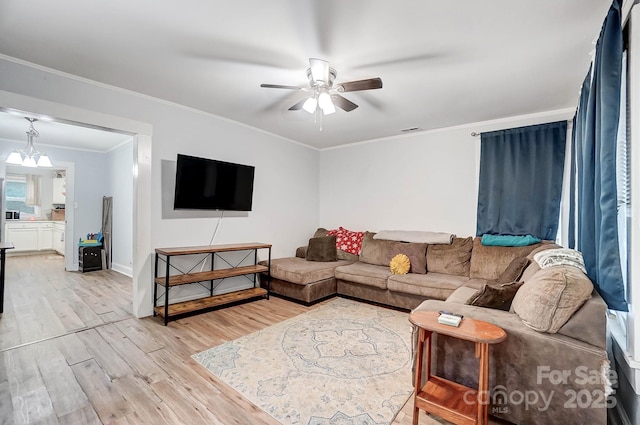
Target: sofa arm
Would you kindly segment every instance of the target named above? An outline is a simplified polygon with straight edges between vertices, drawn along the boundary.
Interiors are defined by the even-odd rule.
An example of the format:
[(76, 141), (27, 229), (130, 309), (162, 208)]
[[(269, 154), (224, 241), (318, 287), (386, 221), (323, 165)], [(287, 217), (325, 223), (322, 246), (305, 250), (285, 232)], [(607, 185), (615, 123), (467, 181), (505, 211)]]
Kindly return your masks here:
[[(460, 314), (467, 317), (492, 323), (503, 328), (507, 333), (506, 340), (490, 347), (491, 368), (489, 377), (490, 399), (490, 413), (514, 423), (573, 423), (606, 424), (606, 409), (609, 384), (604, 376), (609, 366), (606, 350), (565, 335), (538, 332), (526, 326), (515, 313), (435, 300), (426, 300), (413, 311), (437, 311), (444, 310)], [(478, 371), (472, 343), (441, 335), (434, 335), (432, 365), (435, 374), (470, 387), (477, 387)], [(578, 394), (589, 394), (590, 402), (581, 409), (574, 408), (575, 398), (571, 397)], [(530, 397), (524, 400), (518, 396)]]

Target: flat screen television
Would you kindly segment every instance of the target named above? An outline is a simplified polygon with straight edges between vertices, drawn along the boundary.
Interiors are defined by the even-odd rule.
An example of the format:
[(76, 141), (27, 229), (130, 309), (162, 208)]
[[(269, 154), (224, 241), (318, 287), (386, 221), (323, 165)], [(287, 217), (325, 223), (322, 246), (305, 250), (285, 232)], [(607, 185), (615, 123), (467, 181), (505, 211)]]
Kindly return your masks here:
[(237, 211), (251, 211), (255, 167), (251, 166), (178, 154), (177, 159), (174, 209), (218, 210)]

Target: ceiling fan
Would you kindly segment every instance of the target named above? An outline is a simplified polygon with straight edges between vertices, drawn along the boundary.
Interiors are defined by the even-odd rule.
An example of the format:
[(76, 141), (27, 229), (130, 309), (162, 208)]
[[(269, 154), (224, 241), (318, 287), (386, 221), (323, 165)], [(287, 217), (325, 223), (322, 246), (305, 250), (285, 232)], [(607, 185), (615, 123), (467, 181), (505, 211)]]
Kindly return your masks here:
[(313, 58), (309, 58), (310, 68), (307, 69), (307, 74), (310, 84), (310, 88), (294, 86), (273, 84), (261, 84), (260, 86), (264, 88), (270, 88), (311, 91), (314, 93), (311, 96), (300, 101), (288, 109), (293, 111), (302, 109), (312, 114), (319, 108), (324, 116), (335, 112), (335, 105), (347, 112), (354, 110), (358, 105), (350, 101), (338, 93), (376, 89), (382, 88), (382, 80), (379, 78), (373, 78), (355, 81), (333, 84), (337, 74), (335, 69), (330, 67), (328, 62), (324, 60)]

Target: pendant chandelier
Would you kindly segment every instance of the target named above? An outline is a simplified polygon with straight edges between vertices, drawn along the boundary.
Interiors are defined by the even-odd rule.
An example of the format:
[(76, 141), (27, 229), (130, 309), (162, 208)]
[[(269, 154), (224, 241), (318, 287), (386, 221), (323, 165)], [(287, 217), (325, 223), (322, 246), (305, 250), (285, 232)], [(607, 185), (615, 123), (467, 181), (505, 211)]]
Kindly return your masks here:
[(26, 120), (30, 122), (30, 126), (27, 132), (27, 146), (21, 150), (13, 150), (6, 160), (7, 164), (21, 165), (27, 167), (52, 167), (52, 164), (49, 158), (45, 153), (38, 151), (34, 148), (33, 141), (34, 137), (39, 137), (39, 132), (34, 128), (33, 123), (38, 120), (34, 118), (25, 117)]

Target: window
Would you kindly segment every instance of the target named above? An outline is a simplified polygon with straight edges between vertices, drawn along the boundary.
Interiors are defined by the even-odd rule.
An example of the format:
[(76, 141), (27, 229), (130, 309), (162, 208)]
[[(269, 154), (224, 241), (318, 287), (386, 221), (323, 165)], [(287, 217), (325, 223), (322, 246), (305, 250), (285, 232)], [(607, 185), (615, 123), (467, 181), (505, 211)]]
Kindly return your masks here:
[(20, 211), (22, 217), (40, 217), (40, 206), (36, 205), (27, 205), (27, 175), (7, 174), (5, 188), (6, 193), (5, 197), (6, 203), (5, 210), (10, 211)]

